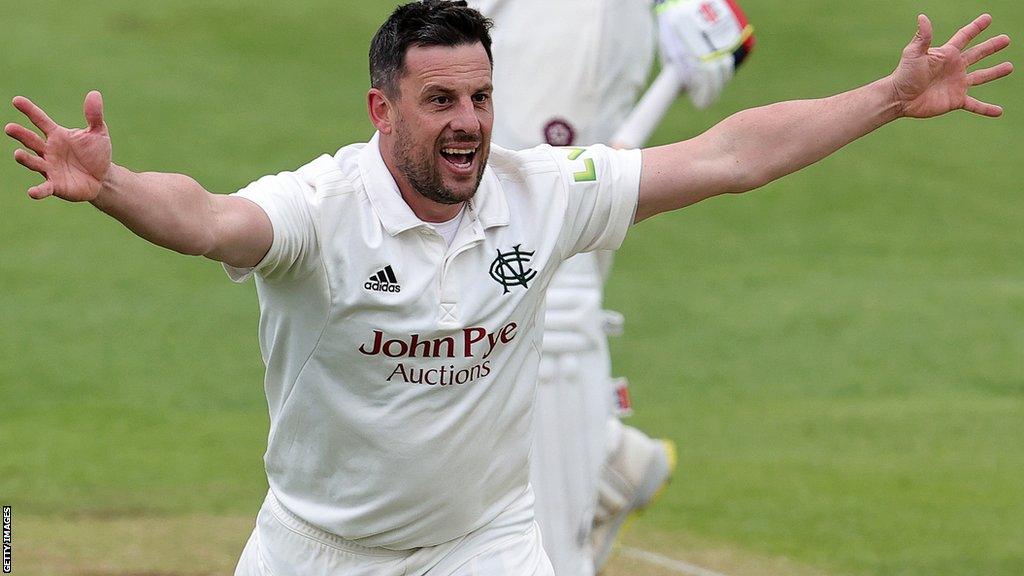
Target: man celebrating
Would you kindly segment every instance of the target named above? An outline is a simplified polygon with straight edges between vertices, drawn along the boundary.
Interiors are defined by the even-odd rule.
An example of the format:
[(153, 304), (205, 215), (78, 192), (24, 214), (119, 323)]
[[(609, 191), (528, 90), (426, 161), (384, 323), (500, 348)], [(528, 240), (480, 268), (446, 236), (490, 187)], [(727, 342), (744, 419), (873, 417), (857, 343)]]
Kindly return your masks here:
[(968, 73), (967, 67), (1009, 45), (1005, 35), (966, 48), (992, 21), (986, 14), (960, 30), (945, 46), (930, 50), (931, 24), (923, 15), (895, 73), (871, 84), (830, 98), (782, 103), (738, 113), (693, 139), (641, 152), (540, 147), (521, 152), (491, 149), (491, 66), (488, 22), (461, 2), (431, 0), (399, 7), (379, 30), (371, 45), (369, 115), (378, 132), (369, 143), (349, 146), (294, 171), (262, 178), (232, 196), (213, 195), (185, 175), (134, 172), (113, 163), (100, 94), (92, 91), (85, 99), (86, 130), (64, 129), (24, 97), (13, 102), (44, 135), (11, 123), (4, 130), (30, 150), (15, 151), (15, 160), (47, 178), (28, 195), (90, 202), (147, 240), (172, 249), (221, 261), (236, 280), (255, 273), (261, 305), (260, 341), (267, 367), (266, 384), (271, 424), (265, 460), (270, 490), (235, 574), (454, 575), (551, 575), (533, 518), (527, 471), (544, 290), (559, 261), (582, 251), (617, 248), (631, 223), (720, 194), (751, 190), (820, 159), (899, 116), (930, 117), (960, 108), (995, 117), (1002, 109), (967, 96), (967, 88), (1010, 74), (1010, 63)]

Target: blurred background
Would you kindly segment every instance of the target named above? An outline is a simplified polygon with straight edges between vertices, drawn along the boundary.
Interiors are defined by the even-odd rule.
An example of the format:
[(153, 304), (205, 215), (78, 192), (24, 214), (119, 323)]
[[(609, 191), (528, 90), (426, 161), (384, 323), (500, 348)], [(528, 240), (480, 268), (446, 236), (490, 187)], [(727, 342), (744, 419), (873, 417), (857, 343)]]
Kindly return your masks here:
[[(615, 372), (631, 379), (636, 413), (629, 423), (679, 443), (680, 471), (667, 493), (627, 534), (627, 544), (735, 575), (1024, 575), (1024, 206), (1021, 171), (1024, 106), (1019, 74), (973, 94), (1007, 108), (999, 121), (955, 113), (933, 121), (898, 121), (821, 163), (749, 195), (716, 199), (639, 225), (620, 250), (606, 302), (627, 316), (626, 335), (614, 341)], [(268, 422), (256, 334), (258, 314), (254, 286), (231, 284), (216, 263), (150, 246), (92, 207), (28, 199), (24, 190), (40, 180), (10, 159), (16, 143), (7, 139), (0, 173), (0, 503), (13, 506), (15, 574), (203, 575), (231, 573), (267, 488), (262, 466)], [(287, 170), (373, 133), (365, 112), (367, 43), (395, 3), (301, 0), (280, 4), (221, 1), (0, 2), (4, 36), (0, 59), (0, 101), (28, 95), (63, 125), (84, 126), (80, 103), (90, 88), (103, 91), (116, 162), (136, 170), (187, 172), (212, 191), (228, 193), (265, 174)], [(656, 144), (689, 137), (736, 110), (785, 99), (824, 96), (874, 80), (893, 69), (921, 11), (931, 15), (938, 44), (983, 10), (996, 17), (988, 36), (1006, 31), (1019, 42), (998, 59), (1023, 63), (1024, 5), (1011, 1), (742, 1), (759, 44), (715, 107), (699, 112), (680, 99), (654, 136)], [(658, 569), (620, 556), (609, 574), (661, 574)], [(23, 120), (15, 109), (0, 106), (0, 123)]]

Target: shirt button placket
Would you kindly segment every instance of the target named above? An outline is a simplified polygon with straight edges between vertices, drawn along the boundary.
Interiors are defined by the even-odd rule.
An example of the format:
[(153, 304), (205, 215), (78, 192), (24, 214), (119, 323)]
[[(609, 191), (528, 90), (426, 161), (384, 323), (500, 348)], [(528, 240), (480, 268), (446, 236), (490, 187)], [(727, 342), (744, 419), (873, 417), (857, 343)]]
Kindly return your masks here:
[(459, 320), (457, 282), (453, 277), (450, 268), (451, 261), (450, 258), (446, 258), (442, 266), (440, 277), (440, 288), (441, 300), (439, 310), (440, 316), (439, 321), (441, 325), (449, 327), (457, 325)]
[(459, 298), (459, 281), (458, 274), (453, 271), (455, 259), (461, 254), (483, 239), (483, 230), (476, 217), (469, 213), (471, 220), (470, 233), (468, 237), (457, 235), (455, 241), (457, 245), (454, 249), (450, 249), (446, 255), (440, 273), (440, 289), (441, 301), (439, 309), (439, 322), (442, 327), (456, 327), (460, 325)]

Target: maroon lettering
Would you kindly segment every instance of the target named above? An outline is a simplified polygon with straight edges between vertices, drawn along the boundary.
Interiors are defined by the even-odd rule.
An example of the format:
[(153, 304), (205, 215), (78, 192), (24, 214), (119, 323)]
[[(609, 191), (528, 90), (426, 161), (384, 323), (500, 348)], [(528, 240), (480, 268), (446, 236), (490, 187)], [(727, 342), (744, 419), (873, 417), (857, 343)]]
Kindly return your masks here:
[(475, 326), (462, 329), (462, 339), (457, 339), (456, 335), (424, 340), (420, 334), (412, 334), (407, 338), (396, 338), (386, 339), (382, 330), (372, 330), (372, 339), (359, 345), (358, 350), (361, 354), (369, 356), (384, 355), (391, 358), (405, 357), (414, 358), (454, 358), (458, 355), (468, 358), (477, 356), (476, 343), (482, 343), (483, 353), (480, 359), (487, 359), (499, 346), (511, 343), (516, 338), (518, 326), (515, 322), (511, 322), (492, 332), (480, 326)]
[(515, 332), (517, 328), (517, 324), (514, 322), (512, 322), (503, 327), (500, 333), (501, 341), (502, 343), (507, 344), (511, 342), (515, 337)]
[(447, 345), (447, 351), (445, 354), (446, 357), (451, 358), (455, 356), (455, 339), (451, 337), (445, 337), (432, 340), (433, 346), (432, 357), (441, 357), (440, 349), (442, 344)]
[(431, 343), (429, 340), (419, 341), (419, 334), (413, 334), (409, 346), (409, 357), (417, 357), (417, 351), (422, 345), (422, 351), (420, 355), (424, 357), (431, 357)]
[(499, 331), (487, 334), (488, 348), (482, 359), (488, 358), (499, 342), (503, 344), (508, 344), (514, 337), (517, 326), (514, 322), (506, 325)]
[[(383, 351), (386, 356), (394, 358), (406, 355), (406, 354), (409, 349), (409, 345), (404, 341), (396, 339), (392, 339), (385, 342), (383, 346)], [(397, 345), (397, 351), (393, 351), (395, 347), (392, 345)]]
[(482, 358), (486, 359), (490, 355), (499, 339), (499, 333), (488, 333), (487, 336), (488, 343), (488, 347)]
[(397, 374), (401, 374), (402, 381), (409, 382), (408, 378), (405, 372), (404, 364), (399, 363), (393, 372), (388, 376), (387, 381), (391, 381)]
[(423, 369), (409, 368), (409, 373), (406, 382), (411, 383), (422, 383), (423, 375)]
[(424, 382), (427, 384), (432, 386), (437, 385), (437, 381), (435, 378), (432, 382), (431, 375), (436, 373), (439, 371), (435, 369), (430, 369), (425, 372), (424, 377)]
[(473, 356), (472, 348), (475, 343), (484, 339), (488, 333), (484, 328), (478, 327), (472, 327), (463, 329), (464, 335), (464, 356), (469, 357)]
[(406, 367), (403, 363), (399, 363), (387, 378), (388, 382), (396, 380), (409, 384), (423, 384), (431, 386), (440, 386), (444, 387), (467, 384), (488, 376), (492, 371), (488, 360), (464, 369), (457, 369), (454, 365), (450, 365), (428, 369), (412, 367)]
[(366, 355), (374, 355), (379, 354), (381, 348), (381, 344), (383, 335), (382, 331), (378, 330), (374, 330), (374, 341), (372, 351), (363, 350), (365, 345), (366, 344), (360, 345), (359, 350), (362, 353)]

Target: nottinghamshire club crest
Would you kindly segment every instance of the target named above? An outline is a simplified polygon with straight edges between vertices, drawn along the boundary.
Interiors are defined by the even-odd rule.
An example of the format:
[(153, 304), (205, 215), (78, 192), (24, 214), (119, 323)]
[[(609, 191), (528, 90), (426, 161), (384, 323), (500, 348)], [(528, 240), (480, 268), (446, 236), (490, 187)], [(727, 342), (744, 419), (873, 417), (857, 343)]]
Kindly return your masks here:
[(528, 289), (528, 283), (536, 276), (537, 272), (528, 266), (534, 251), (521, 251), (521, 244), (516, 244), (511, 251), (503, 252), (497, 250), (497, 256), (490, 266), (490, 277), (503, 286), (505, 295), (510, 292), (510, 287), (521, 286)]

